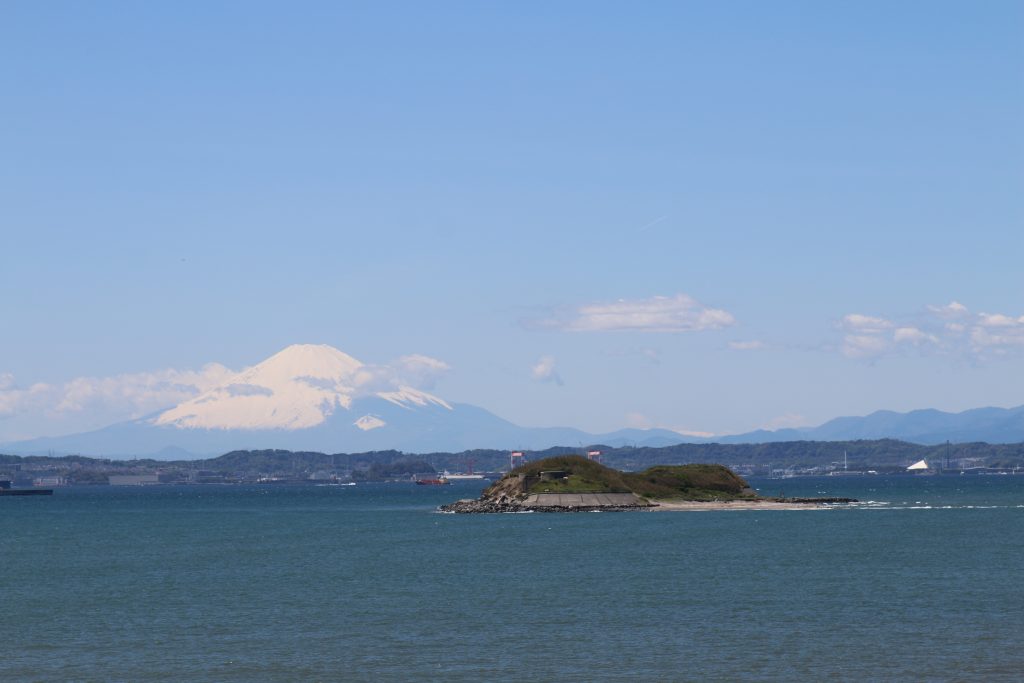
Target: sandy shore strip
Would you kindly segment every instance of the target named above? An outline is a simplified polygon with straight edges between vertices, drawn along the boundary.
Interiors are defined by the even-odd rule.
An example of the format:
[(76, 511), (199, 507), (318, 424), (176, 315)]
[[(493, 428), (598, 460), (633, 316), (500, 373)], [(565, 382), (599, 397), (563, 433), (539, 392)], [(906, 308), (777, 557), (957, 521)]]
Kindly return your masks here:
[(651, 501), (657, 505), (649, 510), (653, 512), (664, 511), (707, 511), (730, 510), (824, 510), (834, 506), (817, 503), (793, 503), (773, 501)]

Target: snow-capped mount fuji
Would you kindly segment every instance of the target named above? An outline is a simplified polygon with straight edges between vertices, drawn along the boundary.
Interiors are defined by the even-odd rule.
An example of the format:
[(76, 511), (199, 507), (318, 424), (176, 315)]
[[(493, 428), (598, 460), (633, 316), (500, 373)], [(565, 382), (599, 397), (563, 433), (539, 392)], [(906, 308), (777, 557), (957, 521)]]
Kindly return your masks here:
[[(292, 430), (307, 429), (321, 424), (337, 413), (351, 413), (358, 397), (373, 396), (408, 409), (433, 405), (453, 410), (447, 402), (425, 392), (400, 384), (386, 391), (373, 391), (372, 387), (379, 382), (372, 368), (333, 347), (325, 345), (292, 345), (262, 362), (236, 375), (223, 384), (158, 415), (153, 424), (184, 429), (259, 430)], [(386, 426), (382, 419), (370, 414), (355, 418), (353, 425), (364, 431)]]
[(6, 452), (29, 454), (52, 452), (114, 457), (160, 457), (183, 451), (198, 456), (215, 456), (232, 450), (274, 448), (335, 453), (393, 449), (420, 453), (484, 448), (531, 449), (599, 443), (615, 446), (629, 444), (660, 446), (683, 442), (685, 437), (667, 430), (624, 430), (598, 436), (570, 428), (522, 428), (481, 408), (466, 404), (455, 404), (404, 383), (391, 368), (366, 364), (328, 345), (292, 345), (202, 394), (153, 415), (82, 434), (42, 438), (2, 446)]

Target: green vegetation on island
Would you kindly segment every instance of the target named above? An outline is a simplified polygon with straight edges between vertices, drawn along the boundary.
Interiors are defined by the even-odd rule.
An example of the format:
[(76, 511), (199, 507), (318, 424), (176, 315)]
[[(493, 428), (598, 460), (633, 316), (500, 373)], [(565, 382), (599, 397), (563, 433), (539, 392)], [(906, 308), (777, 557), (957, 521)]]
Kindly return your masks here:
[(746, 481), (724, 466), (715, 464), (688, 464), (686, 465), (658, 465), (637, 473), (624, 473), (625, 478), (636, 494), (649, 499), (660, 500), (680, 499), (689, 500), (725, 500), (745, 498), (757, 498), (756, 494)]
[(711, 464), (658, 465), (636, 473), (619, 471), (578, 455), (554, 456), (526, 464), (515, 469), (484, 492), (485, 497), (492, 493), (505, 493), (512, 486), (519, 486), (519, 497), (545, 493), (630, 493), (649, 500), (723, 500), (756, 498), (755, 494), (746, 481), (724, 466)]

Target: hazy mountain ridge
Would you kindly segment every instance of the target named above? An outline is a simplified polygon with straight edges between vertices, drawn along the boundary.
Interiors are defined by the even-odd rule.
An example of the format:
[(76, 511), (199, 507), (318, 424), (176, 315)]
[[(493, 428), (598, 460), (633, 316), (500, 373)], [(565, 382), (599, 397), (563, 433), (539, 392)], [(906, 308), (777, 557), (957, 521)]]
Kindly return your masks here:
[(536, 450), (558, 445), (605, 443), (612, 445), (662, 446), (682, 442), (685, 438), (670, 431), (626, 429), (596, 436), (573, 428), (524, 428), (507, 421), (482, 408), (466, 404), (452, 404), (447, 408), (436, 405), (407, 409), (381, 398), (371, 397), (354, 401), (352, 410), (358, 415), (372, 415), (388, 426), (365, 431), (354, 423), (351, 411), (332, 415), (321, 424), (305, 429), (228, 430), (224, 429), (177, 428), (173, 426), (154, 424), (152, 416), (81, 434), (32, 440), (3, 446), (5, 451), (22, 454), (71, 453), (112, 457), (151, 457), (174, 460), (185, 454), (192, 456), (213, 456), (236, 450), (284, 449), (296, 451), (347, 452), (398, 450), (409, 452), (455, 452), (479, 448)]
[[(1000, 443), (1024, 443), (1024, 406), (1007, 409), (990, 407), (952, 413), (929, 409), (901, 413), (881, 410), (864, 417), (839, 417), (814, 428), (754, 432), (709, 439), (686, 437), (670, 431), (626, 429), (598, 435), (571, 428), (522, 428), (478, 407), (466, 404), (428, 405), (412, 410), (376, 396), (353, 401), (352, 410), (334, 415), (315, 427), (299, 430), (272, 429), (268, 430), (182, 429), (152, 423), (155, 415), (83, 434), (32, 440), (3, 446), (9, 453), (80, 453), (114, 457), (150, 456), (160, 459), (217, 455), (231, 451), (273, 448), (327, 452), (397, 450), (413, 453), (456, 452), (477, 448), (540, 450), (556, 446), (572, 446), (598, 443), (615, 446), (661, 447), (685, 443), (753, 444), (808, 441), (836, 441), (894, 439), (925, 445), (973, 442)], [(355, 414), (372, 417), (392, 427), (363, 430), (350, 419)]]
[(902, 413), (880, 410), (863, 417), (838, 417), (814, 428), (788, 429), (773, 431), (762, 430), (716, 439), (723, 443), (757, 443), (808, 440), (823, 441), (890, 438), (927, 445), (947, 442), (963, 442), (1015, 443), (1024, 441), (1024, 405), (1011, 408), (984, 407), (953, 413), (930, 409), (923, 409)]

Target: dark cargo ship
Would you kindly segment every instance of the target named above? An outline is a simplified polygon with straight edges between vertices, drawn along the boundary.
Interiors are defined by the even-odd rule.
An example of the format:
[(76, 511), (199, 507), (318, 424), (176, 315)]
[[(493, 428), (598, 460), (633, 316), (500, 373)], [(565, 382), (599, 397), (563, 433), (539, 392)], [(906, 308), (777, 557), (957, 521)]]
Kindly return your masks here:
[(0, 480), (0, 496), (26, 496), (49, 495), (53, 495), (53, 489), (34, 488), (26, 489), (16, 489), (12, 488), (12, 483), (8, 480)]

